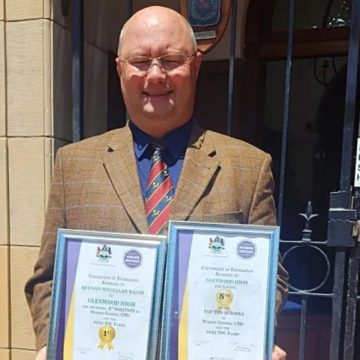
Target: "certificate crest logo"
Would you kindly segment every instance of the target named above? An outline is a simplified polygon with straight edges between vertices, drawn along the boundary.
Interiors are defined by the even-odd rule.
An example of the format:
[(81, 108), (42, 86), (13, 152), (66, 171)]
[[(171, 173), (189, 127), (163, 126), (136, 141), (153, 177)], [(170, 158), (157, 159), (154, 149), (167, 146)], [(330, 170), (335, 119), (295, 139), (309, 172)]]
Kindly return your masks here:
[(216, 293), (216, 297), (217, 307), (218, 310), (224, 309), (225, 310), (230, 310), (230, 306), (232, 302), (234, 297), (232, 292), (230, 289), (224, 288), (223, 289), (219, 289)]
[(252, 241), (248, 240), (244, 240), (246, 241), (241, 241), (237, 246), (237, 252), (238, 256), (244, 259), (250, 259), (254, 257), (256, 253), (256, 248), (255, 244)]
[(225, 244), (224, 239), (218, 236), (217, 235), (214, 239), (212, 238), (209, 239), (208, 247), (210, 248), (213, 253), (221, 253), (225, 248)]
[(98, 246), (96, 252), (96, 256), (98, 259), (99, 260), (103, 262), (107, 262), (111, 259), (112, 255), (111, 247), (105, 244), (102, 247)]
[(99, 345), (98, 346), (102, 351), (106, 345), (110, 351), (111, 350), (114, 348), (112, 342), (116, 335), (116, 331), (115, 330), (112, 326), (108, 325), (103, 325), (99, 330), (99, 337), (101, 341)]
[(140, 252), (136, 250), (130, 250), (126, 252), (124, 256), (124, 263), (127, 267), (132, 268), (136, 268), (140, 266), (142, 262), (142, 256)]

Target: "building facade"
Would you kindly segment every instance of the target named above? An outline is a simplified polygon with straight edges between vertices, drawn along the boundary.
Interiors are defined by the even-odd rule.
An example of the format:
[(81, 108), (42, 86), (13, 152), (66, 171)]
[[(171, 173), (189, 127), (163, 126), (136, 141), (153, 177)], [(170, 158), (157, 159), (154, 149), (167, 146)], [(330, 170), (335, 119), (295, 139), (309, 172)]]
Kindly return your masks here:
[[(202, 125), (250, 141), (271, 153), (274, 161), (274, 174), (278, 185), (276, 193), (282, 228), (282, 252), (287, 255), (284, 260), (292, 276), (292, 302), (280, 325), (280, 341), (289, 353), (289, 359), (329, 359), (331, 326), (335, 329), (333, 313), (338, 311), (339, 337), (347, 326), (347, 304), (333, 299), (347, 277), (348, 259), (357, 259), (358, 253), (345, 252), (341, 261), (341, 242), (328, 246), (329, 193), (352, 188), (342, 182), (344, 162), (340, 155), (347, 153), (353, 163), (353, 134), (347, 135), (346, 144), (343, 128), (350, 110), (346, 107), (345, 97), (350, 88), (347, 66), (351, 33), (351, 7), (356, 8), (358, 1), (301, 1), (295, 6), (293, 22), (289, 25), (291, 1), (248, 0), (236, 2), (236, 18), (217, 47), (205, 57), (200, 76), (196, 106), (196, 118)], [(0, 0), (0, 360), (25, 360), (34, 358), (34, 340), (30, 316), (23, 292), (25, 282), (31, 274), (38, 253), (54, 158), (58, 148), (73, 141), (72, 35), (72, 4), (76, 0)], [(85, 138), (125, 124), (126, 116), (115, 69), (115, 61), (119, 31), (129, 14), (145, 6), (159, 3), (180, 10), (179, 1), (115, 0), (85, 0), (82, 13), (84, 42), (83, 129)], [(319, 259), (307, 253), (308, 247), (301, 254), (290, 249), (307, 241), (304, 229), (310, 231), (311, 240), (322, 242)], [(319, 216), (312, 227), (297, 214), (302, 212), (308, 220), (312, 213), (312, 207), (306, 207), (310, 200)], [(307, 334), (301, 332), (300, 320), (308, 318)], [(232, 79), (229, 75), (229, 59), (233, 55), (235, 60)], [(284, 145), (284, 117), (290, 120)], [(347, 357), (339, 350), (337, 358), (350, 360), (357, 357)], [(231, 32), (237, 35), (232, 48)], [(355, 43), (359, 43), (359, 35), (353, 34)], [(286, 53), (291, 46), (291, 59)], [(341, 287), (341, 296), (348, 290)], [(295, 35), (289, 38), (289, 28)], [(282, 165), (286, 171), (286, 178), (282, 173)], [(353, 176), (354, 163), (349, 173)], [(309, 305), (304, 298), (313, 300)], [(357, 83), (351, 89), (357, 91)], [(228, 87), (233, 80), (234, 88)]]

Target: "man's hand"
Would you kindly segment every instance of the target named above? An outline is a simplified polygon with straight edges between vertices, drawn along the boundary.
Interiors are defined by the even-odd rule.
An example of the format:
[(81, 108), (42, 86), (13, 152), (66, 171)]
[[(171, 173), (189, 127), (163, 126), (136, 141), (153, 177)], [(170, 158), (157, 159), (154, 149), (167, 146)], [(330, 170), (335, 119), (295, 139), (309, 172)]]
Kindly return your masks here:
[(276, 345), (274, 345), (272, 356), (272, 360), (285, 360), (286, 358), (286, 352), (282, 349)]
[(46, 346), (44, 347), (40, 350), (39, 351), (36, 356), (35, 360), (46, 360), (46, 351), (47, 347)]

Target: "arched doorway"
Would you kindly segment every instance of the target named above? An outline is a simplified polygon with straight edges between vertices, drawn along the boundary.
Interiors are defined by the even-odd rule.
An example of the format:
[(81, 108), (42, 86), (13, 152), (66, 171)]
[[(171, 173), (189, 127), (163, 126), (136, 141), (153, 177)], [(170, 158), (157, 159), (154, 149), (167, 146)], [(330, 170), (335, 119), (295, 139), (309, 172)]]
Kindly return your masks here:
[[(282, 252), (286, 255), (284, 261), (291, 275), (291, 302), (280, 326), (280, 341), (288, 348), (289, 359), (341, 359), (342, 336), (339, 328), (345, 329), (345, 313), (341, 305), (342, 296), (339, 301), (333, 301), (346, 279), (346, 273), (337, 271), (345, 264), (338, 266), (339, 248), (328, 247), (328, 222), (330, 193), (340, 190), (340, 176), (342, 169), (342, 152), (346, 151), (351, 158), (353, 152), (352, 139), (347, 138), (348, 146), (343, 150), (343, 131), (346, 91), (349, 86), (346, 81), (346, 69), (350, 29), (351, 1), (304, 1), (296, 3), (293, 22), (288, 25), (288, 5), (294, 2), (281, 0), (273, 1), (254, 0), (249, 3), (245, 39), (245, 59), (239, 100), (241, 113), (246, 115), (245, 124), (238, 124), (237, 132), (241, 132), (241, 128), (246, 128), (248, 139), (272, 154), (276, 181), (279, 218), (281, 224)], [(287, 57), (289, 43), (292, 47), (291, 58)], [(337, 348), (336, 352), (329, 350), (330, 336), (332, 332), (331, 349)], [(293, 33), (293, 39), (288, 40), (289, 28)], [(333, 313), (338, 313), (335, 327)], [(284, 147), (284, 131), (286, 131), (286, 143)], [(281, 338), (281, 329), (287, 333)], [(312, 207), (307, 206), (308, 201), (312, 201)]]

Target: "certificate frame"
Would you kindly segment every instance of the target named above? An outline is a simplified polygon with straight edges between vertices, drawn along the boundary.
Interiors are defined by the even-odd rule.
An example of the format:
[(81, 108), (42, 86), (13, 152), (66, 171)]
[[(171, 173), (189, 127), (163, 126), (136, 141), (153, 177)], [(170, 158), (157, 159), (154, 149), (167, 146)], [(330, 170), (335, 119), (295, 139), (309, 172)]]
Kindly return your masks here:
[[(180, 343), (180, 333), (184, 334), (182, 325), (180, 330), (180, 323), (188, 325), (188, 318), (192, 320), (191, 312), (187, 312), (190, 307), (189, 303), (195, 301), (188, 291), (188, 280), (189, 262), (192, 255), (191, 250), (193, 243), (194, 234), (214, 236), (237, 236), (251, 241), (255, 238), (262, 238), (268, 241), (266, 257), (268, 262), (264, 265), (267, 269), (265, 310), (263, 343), (259, 344), (263, 355), (256, 358), (271, 359), (274, 342), (275, 309), (276, 305), (276, 292), (279, 243), (279, 226), (268, 226), (233, 224), (206, 223), (183, 221), (171, 221), (169, 225), (169, 239), (167, 253), (167, 262), (165, 280), (165, 290), (163, 316), (161, 350), (161, 359), (168, 360), (177, 358), (181, 355), (182, 360), (190, 360), (194, 358), (209, 359), (204, 355), (190, 357), (187, 343), (193, 339), (187, 332), (186, 351), (179, 349), (184, 346)], [(188, 298), (186, 308), (186, 321), (182, 320), (182, 311), (185, 300), (184, 292)], [(245, 354), (241, 359), (254, 358)], [(231, 359), (225, 352), (220, 356)]]
[[(155, 249), (154, 272), (154, 276), (152, 289), (151, 310), (147, 343), (147, 352), (146, 359), (155, 359), (158, 345), (158, 330), (160, 322), (161, 307), (166, 255), (166, 237), (162, 236), (141, 234), (132, 234), (108, 232), (75, 230), (69, 229), (58, 229), (54, 268), (51, 309), (49, 323), (49, 329), (47, 351), (47, 360), (63, 360), (64, 343), (65, 332), (67, 321), (66, 317), (69, 312), (69, 304), (75, 282), (76, 275), (79, 269), (76, 262), (79, 261), (81, 247), (91, 244), (110, 246), (113, 248), (119, 246), (130, 246), (136, 249)], [(74, 254), (74, 246), (78, 248), (78, 252)], [(71, 273), (75, 270), (75, 274)]]

